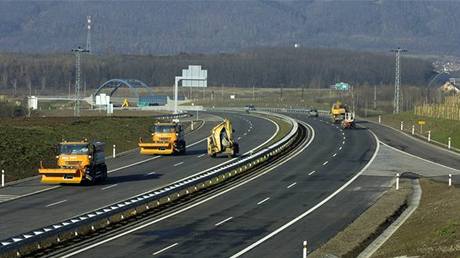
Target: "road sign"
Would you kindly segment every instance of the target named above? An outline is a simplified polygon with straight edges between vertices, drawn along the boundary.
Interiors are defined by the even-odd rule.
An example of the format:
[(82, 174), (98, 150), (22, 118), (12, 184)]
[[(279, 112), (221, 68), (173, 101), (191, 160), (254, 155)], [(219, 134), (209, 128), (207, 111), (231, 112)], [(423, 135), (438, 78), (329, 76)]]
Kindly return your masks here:
[(201, 65), (189, 65), (188, 69), (183, 69), (182, 72), (182, 86), (185, 87), (207, 87), (207, 70), (203, 70), (201, 69)]
[(423, 120), (419, 120), (418, 123), (420, 125), (425, 125), (426, 123), (427, 122)]

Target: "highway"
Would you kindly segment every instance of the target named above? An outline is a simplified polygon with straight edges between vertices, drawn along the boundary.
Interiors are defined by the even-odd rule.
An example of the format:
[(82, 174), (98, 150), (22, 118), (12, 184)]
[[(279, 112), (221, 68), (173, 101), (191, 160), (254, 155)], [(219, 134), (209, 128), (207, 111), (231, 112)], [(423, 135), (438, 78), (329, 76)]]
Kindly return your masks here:
[[(152, 223), (126, 234), (120, 233), (119, 237), (114, 236), (112, 240), (104, 243), (103, 241), (82, 253), (73, 253), (78, 257), (125, 257), (129, 256), (136, 257), (158, 256), (163, 257), (229, 257), (261, 239), (316, 205), (327, 196), (333, 193), (354, 176), (367, 164), (373, 155), (376, 145), (374, 138), (366, 129), (343, 131), (328, 122), (318, 119), (310, 119), (302, 115), (290, 115), (306, 121), (314, 128), (315, 136), (311, 144), (287, 162), (269, 172), (226, 193), (202, 203), (198, 206), (161, 221), (161, 223)], [(263, 256), (253, 251), (247, 252), (248, 257), (294, 257), (299, 255), (302, 238), (298, 239), (285, 238), (281, 239), (277, 238), (277, 248), (270, 245), (254, 249), (266, 251)], [(343, 228), (342, 217), (335, 214), (314, 213), (320, 218), (311, 222), (317, 235), (331, 236)], [(348, 213), (350, 217), (359, 216), (359, 210), (366, 209), (371, 203), (360, 203), (355, 212)], [(319, 236), (311, 241), (319, 243), (325, 239)], [(326, 233), (319, 225), (329, 224)], [(305, 230), (295, 225), (293, 229), (299, 231)], [(272, 255), (277, 251), (288, 255)], [(375, 198), (374, 194), (370, 192), (369, 199)]]
[[(187, 145), (199, 142), (188, 148), (186, 155), (176, 156), (141, 156), (135, 152), (108, 161), (110, 173), (108, 179), (103, 185), (87, 186), (65, 186), (6, 202), (0, 204), (0, 216), (3, 220), (0, 224), (0, 239), (2, 239), (43, 226), (45, 226), (112, 203), (159, 187), (215, 166), (229, 160), (228, 158), (211, 158), (206, 156), (206, 144), (205, 137), (209, 135), (210, 130), (217, 120), (213, 121), (207, 122), (201, 129), (186, 136)], [(233, 123), (236, 137), (240, 137), (240, 152), (244, 153), (262, 144), (272, 137), (276, 131), (276, 125), (269, 120), (241, 114), (230, 114), (216, 113), (221, 117), (225, 116), (231, 119)], [(32, 183), (28, 182), (14, 186), (25, 188)], [(126, 166), (140, 161), (144, 162), (131, 166)]]

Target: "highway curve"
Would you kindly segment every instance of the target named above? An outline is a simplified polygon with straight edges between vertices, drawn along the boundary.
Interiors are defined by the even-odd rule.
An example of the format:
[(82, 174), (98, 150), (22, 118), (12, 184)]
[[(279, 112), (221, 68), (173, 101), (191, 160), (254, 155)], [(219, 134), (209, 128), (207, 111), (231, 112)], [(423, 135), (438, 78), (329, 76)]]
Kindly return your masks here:
[[(0, 204), (0, 216), (3, 220), (0, 224), (0, 239), (2, 239), (43, 226), (49, 225), (91, 210), (96, 209), (172, 182), (199, 172), (217, 165), (228, 160), (228, 158), (211, 158), (206, 156), (206, 141), (202, 139), (209, 135), (210, 130), (215, 123), (207, 122), (201, 130), (186, 136), (187, 144), (198, 142), (200, 143), (188, 148), (186, 155), (176, 156), (163, 156), (156, 158), (147, 157), (149, 160), (134, 166), (126, 167), (109, 174), (109, 178), (103, 185), (87, 186), (65, 186), (6, 202)], [(236, 137), (241, 137), (241, 154), (256, 147), (272, 137), (276, 130), (274, 123), (265, 119), (239, 114), (231, 114), (215, 113), (223, 118), (224, 115), (232, 120), (235, 130)], [(121, 165), (131, 164), (145, 158), (136, 153), (109, 160), (109, 170), (113, 170)], [(27, 183), (14, 187), (28, 187)]]
[[(308, 119), (303, 115), (292, 115), (309, 122), (314, 129), (316, 135), (310, 146), (286, 163), (268, 173), (233, 190), (165, 220), (144, 227), (125, 235), (120, 235), (105, 243), (101, 242), (80, 253), (72, 253), (78, 257), (145, 257), (155, 255), (161, 257), (229, 257), (239, 252), (316, 205), (322, 200), (342, 186), (367, 164), (373, 155), (376, 145), (374, 138), (366, 129), (342, 131), (336, 126), (319, 119)], [(254, 253), (260, 248), (258, 247), (245, 254), (249, 257), (298, 257), (299, 239), (285, 239), (276, 248), (265, 245), (263, 255)], [(342, 214), (322, 215), (310, 225), (318, 235), (324, 233), (319, 225), (328, 224), (328, 235), (335, 233), (343, 228), (343, 224), (339, 222)], [(290, 229), (301, 231), (306, 228), (299, 229), (295, 223)], [(332, 216), (337, 216), (335, 221), (327, 220)], [(285, 256), (276, 255), (276, 251), (286, 254)], [(353, 212), (349, 215), (356, 216), (360, 215)], [(371, 205), (367, 202), (363, 207)]]

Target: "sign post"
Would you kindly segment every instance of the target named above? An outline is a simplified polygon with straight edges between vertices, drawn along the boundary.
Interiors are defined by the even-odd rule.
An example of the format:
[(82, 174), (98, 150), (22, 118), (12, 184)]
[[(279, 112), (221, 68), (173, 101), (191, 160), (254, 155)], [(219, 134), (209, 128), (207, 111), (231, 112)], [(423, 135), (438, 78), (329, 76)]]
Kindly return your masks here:
[(178, 99), (178, 85), (182, 80), (182, 87), (199, 87), (206, 88), (207, 86), (207, 70), (203, 70), (201, 69), (201, 65), (189, 65), (188, 69), (183, 69), (182, 72), (182, 76), (176, 76), (175, 78), (174, 93), (174, 114), (178, 113), (177, 105)]
[(423, 132), (423, 125), (427, 124), (425, 123), (427, 122), (423, 120), (419, 120), (418, 123), (420, 126), (420, 134), (424, 133)]

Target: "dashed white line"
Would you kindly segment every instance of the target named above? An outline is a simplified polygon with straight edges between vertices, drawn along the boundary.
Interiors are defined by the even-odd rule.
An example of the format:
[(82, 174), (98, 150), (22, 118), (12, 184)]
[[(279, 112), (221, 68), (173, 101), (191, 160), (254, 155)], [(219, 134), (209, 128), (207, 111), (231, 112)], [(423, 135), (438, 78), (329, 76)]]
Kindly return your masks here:
[(346, 138), (344, 135), (343, 139), (345, 140)]
[(222, 221), (215, 224), (215, 226), (218, 226), (234, 218), (232, 217), (230, 217)]
[(60, 201), (46, 205), (46, 207), (50, 207), (56, 205), (66, 202), (68, 200), (62, 200)]
[(183, 164), (185, 162), (180, 162), (173, 165), (175, 167)]
[(328, 161), (326, 161), (321, 165), (325, 166), (324, 165), (328, 164)]
[(345, 141), (342, 141), (342, 145), (345, 144)]
[(152, 172), (150, 172), (145, 175), (152, 175), (157, 173), (154, 171)]
[(238, 137), (237, 140), (240, 140), (241, 138), (242, 137)]
[(119, 184), (112, 184), (114, 185), (110, 185), (106, 187), (102, 188), (102, 190), (106, 190), (117, 186)]
[(315, 170), (313, 171), (311, 171), (308, 175), (310, 176), (316, 172)]
[(178, 243), (175, 243), (158, 251), (153, 253), (152, 255), (157, 255), (169, 249), (178, 245)]
[(246, 133), (242, 134), (245, 136), (248, 134)]
[(342, 150), (343, 147), (341, 146), (340, 145), (339, 150)]
[(343, 137), (345, 134), (343, 131), (342, 133)]
[(206, 155), (205, 153), (203, 154), (201, 154), (196, 157), (200, 158)]
[(292, 187), (298, 183), (295, 182), (293, 183), (288, 186), (287, 185), (287, 189), (291, 188)]
[(334, 157), (338, 154), (336, 153), (335, 153), (331, 156)]
[(269, 200), (271, 198), (269, 197), (266, 198), (258, 202), (257, 205), (259, 205)]

